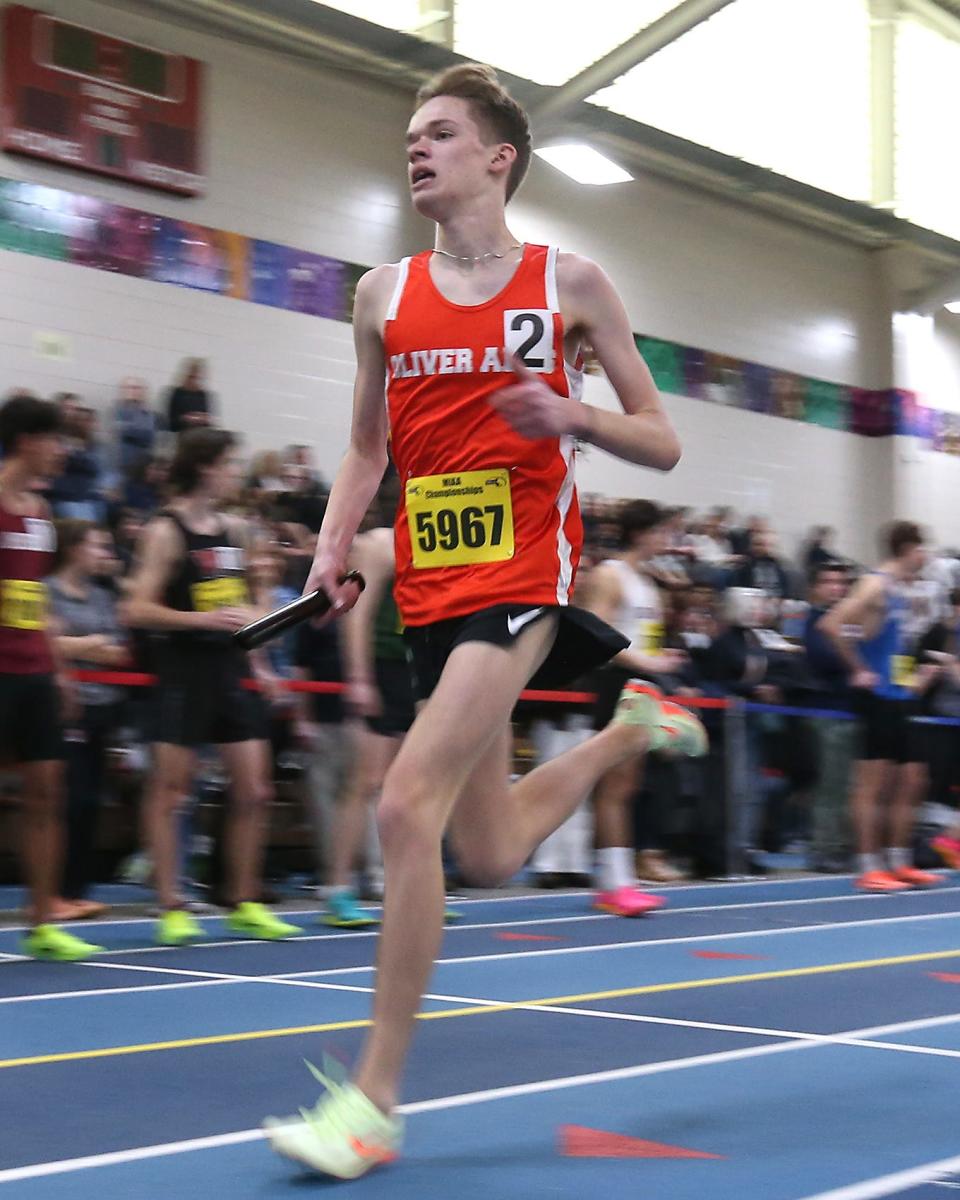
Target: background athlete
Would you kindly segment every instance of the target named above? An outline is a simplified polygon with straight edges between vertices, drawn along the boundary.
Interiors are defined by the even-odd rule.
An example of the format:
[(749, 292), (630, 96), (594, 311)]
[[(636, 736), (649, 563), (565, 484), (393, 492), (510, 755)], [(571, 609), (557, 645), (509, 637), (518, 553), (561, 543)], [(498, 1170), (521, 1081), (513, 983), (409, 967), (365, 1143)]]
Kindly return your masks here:
[(0, 405), (0, 627), (0, 761), (12, 761), (22, 777), (22, 858), (29, 897), (30, 930), (23, 940), (23, 950), (34, 957), (63, 961), (79, 960), (100, 949), (51, 924), (60, 881), (63, 838), (62, 814), (64, 770), (63, 719), (76, 702), (48, 628), (48, 598), (44, 580), (54, 566), (55, 534), (45, 502), (35, 493), (39, 484), (57, 475), (63, 460), (59, 413), (52, 403), (21, 394)]
[[(397, 602), (407, 629), (418, 695), (426, 701), (386, 778), (379, 813), (386, 896), (372, 1028), (350, 1083), (332, 1083), (329, 1094), (296, 1125), (268, 1123), (275, 1150), (333, 1176), (354, 1177), (396, 1156), (403, 1133), (393, 1114), (414, 1020), (440, 944), (444, 903), (441, 842), (445, 829), (464, 877), (491, 885), (511, 876), (612, 766), (665, 743), (700, 754), (706, 742), (696, 719), (643, 694), (629, 693), (608, 728), (509, 787), (511, 712), (530, 677), (547, 686), (569, 680), (621, 650), (627, 641), (596, 618), (568, 606), (583, 537), (573, 476), (575, 437), (637, 464), (669, 471), (679, 459), (679, 444), (635, 344), (624, 307), (607, 277), (593, 262), (543, 246), (520, 245), (505, 224), (504, 208), (525, 174), (532, 150), (526, 115), (486, 67), (454, 67), (421, 90), (406, 136), (411, 190), (416, 211), (437, 223), (436, 249), (369, 272), (358, 287), (354, 319), (357, 365), (351, 442), (331, 494), (308, 586), (324, 586), (343, 608), (355, 601), (355, 589), (338, 585), (357, 529), (385, 472), (388, 435), (404, 494), (395, 529)], [(581, 403), (580, 347), (592, 345), (621, 403), (617, 413)]]
[(266, 740), (266, 717), (259, 697), (244, 686), (251, 673), (247, 655), (232, 643), (231, 634), (255, 616), (246, 582), (247, 532), (243, 520), (223, 515), (222, 507), (238, 490), (240, 474), (235, 435), (221, 429), (201, 428), (181, 434), (169, 476), (177, 496), (144, 530), (125, 612), (130, 625), (155, 631), (160, 637), (152, 746), (153, 769), (144, 800), (144, 836), (151, 853), (161, 914), (155, 935), (160, 944), (181, 945), (203, 937), (203, 930), (181, 904), (177, 886), (178, 812), (192, 788), (198, 748), (217, 745), (230, 778), (230, 796), (226, 836), (228, 927), (247, 936), (279, 939), (301, 931), (281, 921), (259, 901), (266, 803), (271, 793), (269, 749)]
[[(908, 602), (903, 586), (918, 577), (927, 559), (923, 533), (915, 523), (898, 521), (882, 532), (882, 549), (886, 558), (876, 570), (865, 573), (846, 597), (821, 618), (820, 624), (847, 664), (861, 726), (862, 744), (856, 765), (851, 796), (851, 814), (857, 846), (859, 874), (855, 885), (861, 890), (886, 893), (937, 885), (940, 877), (915, 867), (911, 858), (916, 808), (926, 788), (928, 775), (911, 717), (919, 714), (918, 695), (940, 668), (933, 664), (917, 664), (907, 636)], [(885, 827), (887, 852), (880, 852)], [(860, 630), (860, 639), (850, 636), (853, 629)]]

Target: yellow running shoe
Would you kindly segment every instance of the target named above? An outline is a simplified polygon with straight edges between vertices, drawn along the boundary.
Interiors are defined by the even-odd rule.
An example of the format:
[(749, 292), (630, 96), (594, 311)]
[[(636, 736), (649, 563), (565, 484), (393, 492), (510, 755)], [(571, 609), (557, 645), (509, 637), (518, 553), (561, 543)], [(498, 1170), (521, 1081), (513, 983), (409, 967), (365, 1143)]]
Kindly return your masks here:
[(281, 940), (298, 935), (303, 932), (300, 927), (286, 923), (278, 919), (269, 908), (258, 902), (242, 902), (226, 917), (226, 925), (231, 931), (255, 938), (266, 940)]
[(78, 961), (103, 951), (104, 947), (89, 943), (51, 924), (44, 924), (33, 927), (21, 940), (21, 947), (24, 953), (34, 958), (50, 961), (63, 962)]
[(158, 921), (155, 932), (155, 939), (158, 944), (169, 946), (182, 946), (202, 939), (205, 935), (204, 930), (190, 914), (182, 909), (173, 909), (164, 912)]
[(268, 1118), (263, 1124), (273, 1151), (321, 1174), (342, 1179), (354, 1179), (375, 1168), (389, 1164), (399, 1157), (403, 1134), (403, 1119), (385, 1114), (352, 1082), (336, 1082), (307, 1062), (310, 1070), (328, 1091), (312, 1109), (301, 1109), (299, 1118)]

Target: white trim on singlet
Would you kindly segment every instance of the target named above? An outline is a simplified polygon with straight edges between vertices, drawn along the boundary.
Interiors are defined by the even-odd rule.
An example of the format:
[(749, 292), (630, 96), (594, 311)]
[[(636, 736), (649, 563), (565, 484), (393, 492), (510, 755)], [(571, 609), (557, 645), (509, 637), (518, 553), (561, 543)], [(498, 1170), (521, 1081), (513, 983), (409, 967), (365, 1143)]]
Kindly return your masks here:
[(399, 307), (409, 272), (410, 256), (403, 258), (398, 264), (398, 277), (384, 321), (391, 321), (396, 319)]
[(559, 303), (556, 271), (558, 251), (557, 246), (548, 246), (545, 267), (545, 282), (546, 308), (553, 313), (560, 312)]
[(572, 549), (564, 528), (574, 494), (575, 478), (574, 468), (575, 448), (574, 439), (568, 435), (564, 435), (559, 438), (560, 452), (566, 465), (566, 474), (558, 494), (556, 504), (558, 512), (557, 548), (559, 567), (556, 596), (558, 605), (566, 606), (569, 602), (573, 574)]

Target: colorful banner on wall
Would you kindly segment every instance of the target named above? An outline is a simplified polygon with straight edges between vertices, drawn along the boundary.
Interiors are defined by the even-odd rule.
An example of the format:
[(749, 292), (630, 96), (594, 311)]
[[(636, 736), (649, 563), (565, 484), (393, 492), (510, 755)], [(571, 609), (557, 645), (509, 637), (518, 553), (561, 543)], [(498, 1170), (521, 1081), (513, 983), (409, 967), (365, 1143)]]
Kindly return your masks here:
[[(91, 197), (35, 184), (0, 178), (0, 248), (207, 292), (339, 322), (351, 320), (356, 284), (366, 267), (298, 249), (147, 212)], [(914, 393), (896, 389), (875, 391), (844, 386), (664, 340), (636, 334), (636, 343), (662, 392), (869, 437), (912, 436), (932, 450), (960, 456), (960, 415), (923, 406)]]

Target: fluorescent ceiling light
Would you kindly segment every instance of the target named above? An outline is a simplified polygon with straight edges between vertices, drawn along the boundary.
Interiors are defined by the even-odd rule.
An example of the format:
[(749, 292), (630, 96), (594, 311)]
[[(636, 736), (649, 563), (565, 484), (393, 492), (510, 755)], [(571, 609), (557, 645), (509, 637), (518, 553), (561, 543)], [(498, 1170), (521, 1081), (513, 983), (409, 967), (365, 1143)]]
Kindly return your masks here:
[(955, 314), (960, 314), (960, 299), (945, 303), (944, 308), (948, 311)]
[(536, 149), (535, 153), (556, 168), (580, 183), (592, 185), (604, 185), (631, 181), (633, 177), (614, 162), (585, 143), (568, 143)]

